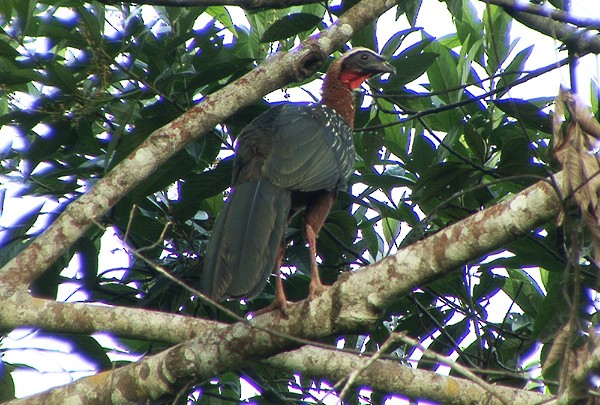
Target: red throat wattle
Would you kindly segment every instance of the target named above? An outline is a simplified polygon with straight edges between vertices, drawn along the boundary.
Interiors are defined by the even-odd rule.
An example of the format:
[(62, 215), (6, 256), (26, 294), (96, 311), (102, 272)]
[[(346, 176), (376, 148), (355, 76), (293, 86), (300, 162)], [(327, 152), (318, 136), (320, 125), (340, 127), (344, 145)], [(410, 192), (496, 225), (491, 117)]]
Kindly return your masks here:
[(364, 73), (353, 71), (343, 71), (339, 77), (339, 81), (347, 85), (349, 89), (353, 90), (357, 88), (367, 79), (373, 75), (370, 73)]

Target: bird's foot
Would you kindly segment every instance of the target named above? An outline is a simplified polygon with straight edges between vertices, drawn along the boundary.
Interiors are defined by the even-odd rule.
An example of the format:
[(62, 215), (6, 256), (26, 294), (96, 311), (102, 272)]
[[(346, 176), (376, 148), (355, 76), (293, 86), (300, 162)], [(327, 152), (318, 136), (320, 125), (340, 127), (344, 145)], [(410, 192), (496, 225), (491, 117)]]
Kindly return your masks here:
[(320, 281), (318, 282), (313, 282), (312, 278), (311, 281), (309, 285), (309, 290), (308, 299), (310, 300), (314, 299), (317, 295), (319, 295), (328, 289), (330, 287), (323, 285)]
[(254, 312), (254, 316), (262, 315), (273, 311), (278, 310), (281, 316), (285, 319), (289, 319), (288, 308), (289, 301), (285, 300), (286, 299), (281, 300), (276, 297), (268, 306), (259, 310)]

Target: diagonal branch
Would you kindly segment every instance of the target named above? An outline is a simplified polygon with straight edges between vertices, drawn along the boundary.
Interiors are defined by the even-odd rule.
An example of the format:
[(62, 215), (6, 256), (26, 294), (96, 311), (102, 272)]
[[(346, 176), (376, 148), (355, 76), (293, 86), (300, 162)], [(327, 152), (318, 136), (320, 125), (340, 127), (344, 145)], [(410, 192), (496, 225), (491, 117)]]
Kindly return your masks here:
[[(549, 16), (529, 13), (530, 10), (523, 11), (519, 4), (517, 6), (513, 0), (481, 0), (487, 3), (499, 5), (516, 20), (534, 30), (551, 37), (563, 43), (568, 47), (570, 51), (574, 52), (581, 56), (589, 53), (600, 54), (600, 35), (596, 34), (584, 29), (580, 29), (564, 22), (557, 21)], [(598, 26), (598, 21), (595, 22), (594, 26)]]
[[(307, 41), (293, 52), (273, 56), (252, 72), (220, 91), (205, 98), (200, 104), (172, 123), (160, 129), (85, 195), (71, 205), (47, 231), (0, 271), (0, 294), (4, 300), (0, 310), (0, 320), (12, 311), (17, 318), (24, 308), (38, 311), (37, 326), (64, 327), (64, 313), (43, 316), (39, 305), (45, 301), (28, 298), (24, 286), (36, 277), (87, 230), (112, 205), (178, 150), (243, 106), (292, 80), (298, 80), (311, 74), (330, 52), (335, 49), (367, 22), (395, 4), (379, 0), (364, 0), (341, 18), (332, 28)], [(311, 301), (303, 301), (290, 307), (290, 319), (282, 319), (275, 314), (267, 314), (254, 320), (256, 325), (307, 339), (319, 339), (344, 331), (360, 331), (380, 319), (381, 310), (420, 284), (453, 270), (459, 265), (488, 253), (521, 236), (555, 216), (560, 206), (553, 188), (546, 182), (541, 182), (516, 196), (444, 230), (374, 265), (343, 277), (325, 293)], [(175, 392), (190, 381), (198, 381), (241, 366), (258, 358), (265, 358), (293, 348), (296, 344), (245, 324), (224, 325), (191, 319), (188, 324), (176, 321), (176, 328), (192, 327), (197, 338), (126, 367), (80, 380), (66, 387), (23, 400), (29, 404), (42, 403), (66, 403), (75, 396), (87, 403), (137, 403)], [(132, 333), (114, 314), (111, 320), (108, 314), (85, 330), (114, 330), (116, 323), (126, 333)], [(104, 310), (90, 305), (50, 303), (57, 308), (71, 307), (73, 315), (87, 316)], [(184, 340), (193, 333), (172, 335), (168, 339)], [(184, 318), (165, 314), (163, 320)], [(165, 323), (155, 325), (166, 329), (172, 325)], [(154, 328), (152, 333), (160, 333), (160, 328)], [(11, 289), (16, 282), (20, 289)], [(33, 324), (32, 320), (20, 324)]]
[[(208, 322), (195, 339), (126, 367), (77, 381), (64, 388), (60, 388), (27, 399), (27, 404), (66, 403), (70, 395), (76, 395), (87, 403), (136, 403), (175, 392), (191, 381), (199, 381), (296, 347), (297, 343), (257, 328), (255, 326), (306, 339), (317, 340), (340, 333), (363, 331), (380, 319), (382, 310), (419, 285), (439, 277), (520, 237), (555, 217), (561, 206), (555, 190), (548, 181), (542, 181), (509, 199), (459, 222), (375, 264), (341, 277), (332, 287), (310, 301), (306, 300), (288, 306), (289, 319), (283, 319), (277, 311), (257, 317), (250, 323), (239, 323), (225, 326)], [(558, 175), (555, 184), (562, 184)]]
[(0, 307), (0, 330), (9, 331), (17, 328), (30, 326), (43, 329), (48, 332), (66, 332), (82, 334), (91, 334), (99, 332), (108, 332), (118, 336), (164, 342), (174, 344), (189, 340), (200, 335), (204, 329), (221, 328), (223, 324), (208, 320), (138, 308), (98, 305), (83, 303), (66, 303), (31, 297), (26, 291), (19, 291), (9, 295), (5, 296)]
[(577, 17), (569, 14), (561, 10), (530, 3), (522, 2), (518, 2), (514, 0), (480, 0), (484, 2), (502, 7), (505, 9), (510, 9), (519, 12), (531, 14), (550, 18), (554, 20), (575, 25), (587, 29), (596, 29), (600, 28), (600, 20), (596, 18)]
[(151, 134), (142, 144), (95, 185), (92, 189), (68, 206), (55, 222), (16, 257), (0, 269), (0, 296), (2, 286), (15, 286), (23, 288), (39, 276), (115, 204), (131, 190), (188, 143), (201, 136), (237, 111), (265, 95), (293, 81), (300, 81), (313, 74), (324, 62), (327, 56), (340, 47), (359, 30), (397, 3), (393, 0), (363, 0), (345, 13), (329, 28), (306, 40), (298, 47), (287, 53), (277, 53), (268, 58), (255, 69), (224, 88), (204, 98), (200, 103), (172, 122)]
[[(390, 360), (377, 360), (370, 366), (364, 369), (356, 379), (355, 384), (362, 386), (366, 385), (377, 390), (400, 393), (410, 398), (432, 401), (436, 403), (451, 404), (486, 404), (491, 405), (502, 404), (489, 391), (470, 381), (448, 376), (444, 376), (434, 372), (416, 369)], [(305, 376), (336, 381), (343, 378), (357, 369), (363, 368), (369, 362), (369, 357), (312, 347), (304, 347), (293, 351), (277, 355), (263, 361), (262, 364), (293, 372), (299, 372)], [(527, 405), (545, 402), (551, 398), (542, 394), (493, 384), (493, 388), (514, 405)]]

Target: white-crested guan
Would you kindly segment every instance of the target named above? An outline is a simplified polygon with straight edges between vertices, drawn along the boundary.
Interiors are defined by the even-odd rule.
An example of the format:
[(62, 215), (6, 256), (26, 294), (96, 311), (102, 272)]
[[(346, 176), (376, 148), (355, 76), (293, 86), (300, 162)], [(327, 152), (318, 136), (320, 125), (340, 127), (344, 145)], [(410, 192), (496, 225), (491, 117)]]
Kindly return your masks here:
[(285, 314), (286, 302), (279, 273), (284, 250), (284, 234), (290, 216), (305, 207), (305, 231), (311, 255), (312, 278), (309, 287), (309, 299), (324, 288), (320, 281), (316, 258), (316, 239), (334, 202), (337, 190), (345, 189), (354, 164), (355, 155), (352, 132), (354, 121), (355, 100), (352, 92), (371, 76), (381, 73), (394, 73), (394, 68), (375, 52), (365, 48), (353, 48), (331, 63), (323, 82), (321, 103), (312, 105), (282, 104), (272, 108), (252, 121), (239, 135), (234, 162), (232, 190), (215, 223), (205, 256), (201, 280), (203, 293), (216, 300), (227, 298), (252, 298), (262, 291), (272, 271), (277, 270), (276, 299), (271, 308), (280, 308)]

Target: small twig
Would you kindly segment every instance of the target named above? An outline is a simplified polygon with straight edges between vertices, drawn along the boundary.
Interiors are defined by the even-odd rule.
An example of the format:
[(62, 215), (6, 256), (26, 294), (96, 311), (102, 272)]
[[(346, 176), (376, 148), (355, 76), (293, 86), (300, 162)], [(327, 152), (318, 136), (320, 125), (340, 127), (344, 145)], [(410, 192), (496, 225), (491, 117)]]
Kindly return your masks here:
[[(569, 63), (569, 58), (565, 58), (561, 60), (536, 70), (512, 82), (506, 86), (498, 87), (493, 90), (477, 96), (459, 101), (455, 103), (445, 104), (438, 107), (419, 111), (404, 118), (400, 118), (396, 121), (389, 123), (353, 129), (356, 132), (361, 132), (385, 128), (401, 124), (421, 117), (455, 109), (469, 104), (483, 100), (498, 93), (509, 90), (517, 85), (522, 84), (528, 81)], [(379, 96), (389, 99), (389, 101), (397, 105), (393, 100), (394, 94), (384, 93)], [(401, 115), (396, 111), (390, 111), (395, 115)], [(423, 96), (430, 96), (428, 93)]]
[(424, 356), (432, 359), (438, 363), (445, 364), (461, 375), (479, 386), (500, 400), (504, 405), (510, 405), (512, 402), (505, 398), (502, 393), (493, 386), (487, 383), (468, 369), (446, 356), (443, 356), (425, 347), (417, 340), (409, 337), (404, 332), (394, 333), (396, 339), (416, 347), (422, 351)]
[[(340, 349), (332, 345), (317, 342), (293, 336), (288, 334), (275, 331), (268, 328), (257, 325), (251, 320), (240, 316), (207, 296), (198, 290), (188, 285), (174, 276), (163, 267), (153, 262), (142, 254), (143, 250), (157, 246), (161, 243), (167, 230), (171, 223), (167, 223), (156, 242), (147, 247), (136, 249), (130, 249), (131, 253), (140, 259), (169, 280), (183, 288), (192, 294), (198, 297), (205, 303), (221, 311), (236, 321), (246, 324), (251, 327), (274, 336), (294, 342), (300, 345), (308, 345), (323, 349), (332, 350), (353, 354), (356, 354), (356, 350)], [(105, 229), (103, 225), (95, 221), (98, 226)]]
[[(124, 236), (123, 236), (122, 240), (126, 243), (128, 238), (129, 238), (129, 233), (133, 222), (134, 214), (137, 208), (137, 204), (133, 204), (131, 208), (130, 213), (127, 224)], [(101, 226), (102, 225), (97, 222), (95, 223), (99, 226)]]
[(350, 374), (341, 380), (333, 387), (332, 391), (336, 391), (343, 384), (344, 384), (343, 388), (339, 395), (338, 401), (337, 403), (341, 405), (344, 397), (346, 396), (349, 390), (355, 382), (358, 377), (368, 368), (384, 354), (390, 347), (398, 342), (399, 338), (397, 333), (392, 333), (388, 339), (384, 343), (377, 352), (372, 355), (367, 362), (357, 369), (352, 371)]

